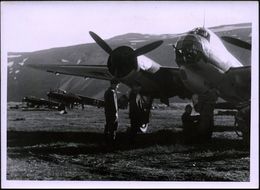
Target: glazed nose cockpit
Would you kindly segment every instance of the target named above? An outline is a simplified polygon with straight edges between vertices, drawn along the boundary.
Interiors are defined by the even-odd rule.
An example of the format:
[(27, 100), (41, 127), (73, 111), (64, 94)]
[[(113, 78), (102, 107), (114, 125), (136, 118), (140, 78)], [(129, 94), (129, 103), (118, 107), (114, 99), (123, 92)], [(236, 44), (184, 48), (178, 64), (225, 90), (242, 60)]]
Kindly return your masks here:
[(188, 33), (188, 34), (180, 38), (177, 43), (175, 48), (176, 56), (176, 60), (177, 64), (181, 65), (182, 64), (190, 64), (198, 62), (203, 56), (203, 44), (205, 41), (209, 41), (209, 37), (210, 37), (206, 30), (205, 30), (202, 28), (196, 28)]

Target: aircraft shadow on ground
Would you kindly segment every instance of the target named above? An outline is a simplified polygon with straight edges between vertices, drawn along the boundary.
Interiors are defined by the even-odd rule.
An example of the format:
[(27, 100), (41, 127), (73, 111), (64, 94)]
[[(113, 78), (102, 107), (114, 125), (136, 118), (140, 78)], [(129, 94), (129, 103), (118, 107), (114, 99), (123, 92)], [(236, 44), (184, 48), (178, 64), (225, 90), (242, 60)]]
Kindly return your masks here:
[[(249, 148), (244, 146), (242, 141), (238, 139), (231, 139), (213, 138), (210, 142), (204, 143), (200, 143), (184, 144), (182, 134), (180, 133), (173, 132), (170, 130), (163, 130), (152, 133), (142, 134), (138, 134), (134, 142), (130, 142), (127, 133), (118, 133), (117, 138), (116, 145), (112, 148), (106, 145), (103, 134), (95, 132), (7, 132), (7, 141), (8, 151), (26, 153), (30, 152), (39, 153), (58, 154), (67, 155), (90, 154), (104, 153), (114, 151), (124, 151), (134, 149), (138, 149), (150, 147), (158, 145), (161, 146), (167, 146), (179, 144), (186, 146), (194, 146), (192, 147), (199, 151), (202, 150), (247, 150)], [(187, 150), (191, 152), (195, 149)]]

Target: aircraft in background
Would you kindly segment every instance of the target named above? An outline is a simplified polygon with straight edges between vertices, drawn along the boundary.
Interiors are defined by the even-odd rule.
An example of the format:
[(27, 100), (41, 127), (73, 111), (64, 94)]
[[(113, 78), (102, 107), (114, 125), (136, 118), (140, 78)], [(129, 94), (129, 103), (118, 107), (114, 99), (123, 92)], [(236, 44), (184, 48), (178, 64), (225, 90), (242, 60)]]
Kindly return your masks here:
[(34, 108), (45, 107), (53, 109), (57, 109), (59, 105), (59, 103), (48, 100), (42, 98), (32, 97), (34, 96), (27, 97), (27, 96), (22, 99), (22, 102), (26, 102), (27, 107), (30, 108)]
[[(187, 98), (192, 100), (195, 110), (200, 113), (204, 124), (200, 126), (201, 138), (210, 138), (212, 134), (212, 121), (214, 106), (218, 97), (233, 105), (237, 109), (238, 113), (236, 117), (238, 125), (243, 133), (243, 138), (248, 141), (250, 134), (250, 108), (251, 86), (251, 66), (243, 66), (226, 48), (222, 40), (242, 48), (246, 51), (251, 51), (251, 45), (244, 41), (232, 37), (224, 36), (220, 38), (212, 31), (203, 27), (199, 27), (177, 37), (177, 41), (173, 46), (176, 56), (176, 60), (171, 60), (176, 62), (179, 67), (166, 67), (159, 64), (144, 55), (159, 47), (164, 42), (160, 40), (153, 42), (136, 49), (126, 46), (122, 46), (112, 49), (106, 42), (93, 32), (89, 32), (91, 36), (102, 49), (109, 54), (108, 60), (106, 65), (87, 65), (65, 64), (48, 65), (30, 64), (30, 67), (58, 74), (65, 74), (92, 78), (111, 81), (115, 79), (128, 86), (134, 94), (128, 101), (133, 102), (138, 106), (129, 104), (130, 109), (132, 108), (141, 113), (144, 107), (151, 110), (152, 99), (160, 99), (162, 103), (169, 104), (169, 98), (176, 96), (183, 98)], [(144, 114), (146, 118), (142, 119), (140, 127), (149, 123), (149, 114)]]
[[(62, 104), (65, 106), (70, 108), (73, 109), (75, 104), (81, 104), (83, 110), (84, 108), (84, 104), (81, 97), (77, 95), (72, 93), (67, 93), (66, 91), (59, 89), (55, 89), (57, 90), (50, 90), (47, 94), (48, 99)], [(94, 101), (93, 99), (91, 103)]]
[[(48, 99), (53, 101), (61, 103), (68, 107), (73, 108), (74, 106), (74, 104), (79, 104), (83, 107), (81, 108), (84, 109), (84, 105), (89, 105), (99, 107), (97, 108), (104, 107), (104, 100), (97, 99), (84, 96), (76, 94), (69, 92), (64, 91), (66, 90), (57, 89), (55, 90), (50, 90), (47, 94)], [(123, 95), (118, 98), (118, 105), (119, 109), (127, 109), (128, 105), (128, 97), (125, 95)]]

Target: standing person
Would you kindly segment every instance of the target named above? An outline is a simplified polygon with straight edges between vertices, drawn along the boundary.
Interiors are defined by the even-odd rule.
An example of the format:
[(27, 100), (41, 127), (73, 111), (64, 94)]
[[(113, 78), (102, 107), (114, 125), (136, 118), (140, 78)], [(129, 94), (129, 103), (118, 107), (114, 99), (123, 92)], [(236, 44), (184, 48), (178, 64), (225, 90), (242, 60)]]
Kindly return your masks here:
[(108, 143), (112, 143), (115, 141), (116, 135), (116, 131), (118, 127), (118, 114), (117, 95), (117, 90), (119, 82), (116, 80), (112, 80), (111, 82), (111, 86), (107, 89), (104, 95), (104, 105), (106, 121), (104, 133), (105, 134), (105, 138)]
[(137, 103), (139, 98), (138, 97), (137, 92), (134, 91), (136, 90), (132, 90), (129, 95), (129, 115), (130, 121), (131, 127), (130, 125), (129, 135), (130, 141), (132, 141), (133, 142), (137, 133), (138, 132), (140, 127), (142, 124), (142, 117), (141, 110)]
[(84, 103), (81, 103), (82, 110), (84, 110)]
[(131, 125), (129, 133), (129, 137), (131, 142), (134, 142), (135, 137), (139, 130), (140, 131), (145, 132), (147, 129), (149, 122), (150, 111), (152, 103), (152, 98), (150, 97), (143, 96), (138, 93), (139, 89), (137, 88), (131, 91), (129, 95), (129, 116)]
[(189, 143), (193, 141), (197, 135), (198, 131), (198, 127), (200, 118), (199, 115), (192, 116), (191, 114), (192, 112), (192, 107), (191, 105), (187, 105), (185, 108), (185, 111), (182, 116), (183, 130), (184, 138), (185, 142)]

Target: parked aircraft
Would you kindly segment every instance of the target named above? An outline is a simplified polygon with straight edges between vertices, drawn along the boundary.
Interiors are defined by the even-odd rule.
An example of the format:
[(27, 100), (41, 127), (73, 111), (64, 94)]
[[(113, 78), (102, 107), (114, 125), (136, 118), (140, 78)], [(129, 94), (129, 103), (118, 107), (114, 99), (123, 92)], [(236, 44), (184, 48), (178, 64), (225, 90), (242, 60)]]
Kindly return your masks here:
[(27, 106), (28, 107), (32, 108), (33, 107), (37, 107), (37, 108), (41, 107), (41, 106), (50, 108), (54, 108), (59, 106), (59, 103), (51, 101), (41, 98), (39, 98), (31, 96), (32, 97), (24, 97), (22, 100), (22, 102), (26, 102)]
[[(249, 139), (250, 133), (250, 110), (251, 66), (243, 66), (226, 48), (223, 42), (224, 41), (245, 49), (245, 51), (250, 51), (251, 45), (244, 41), (232, 37), (224, 36), (220, 38), (212, 31), (203, 27), (198, 27), (178, 37), (177, 43), (173, 45), (174, 51), (176, 55), (176, 62), (179, 67), (168, 67), (162, 66), (144, 55), (160, 46), (164, 42), (160, 40), (136, 49), (126, 46), (122, 46), (112, 49), (106, 42), (93, 32), (89, 32), (91, 36), (102, 49), (109, 54), (107, 65), (78, 65), (74, 64), (38, 65), (29, 65), (34, 68), (45, 70), (49, 72), (101, 79), (104, 80), (111, 80), (116, 79), (122, 83), (126, 84), (134, 94), (129, 101), (135, 103), (128, 105), (139, 113), (143, 113), (145, 109), (150, 109), (152, 103), (151, 99), (160, 99), (164, 104), (169, 104), (169, 98), (176, 96), (193, 100), (193, 104), (196, 111), (200, 113), (203, 121), (200, 127), (201, 138), (206, 139), (210, 138), (212, 134), (213, 117), (214, 105), (218, 97), (235, 106), (238, 111), (237, 118), (238, 124), (243, 134), (244, 139)], [(140, 128), (147, 125), (149, 121), (149, 114), (144, 114), (141, 123)]]
[[(47, 94), (48, 99), (53, 101), (61, 103), (66, 106), (70, 108), (73, 108), (74, 106), (74, 104), (80, 104), (82, 105), (82, 109), (84, 109), (84, 103), (81, 96), (71, 93), (67, 93), (66, 91), (58, 89), (54, 90), (50, 90)], [(92, 103), (94, 100), (91, 101), (91, 102)]]
[[(103, 107), (104, 107), (104, 100), (103, 100), (92, 98), (85, 96), (68, 92), (65, 91), (60, 89), (55, 89), (57, 90), (51, 90), (47, 93), (48, 99), (53, 101), (61, 103), (71, 108), (73, 108), (74, 104), (81, 104), (83, 109), (84, 109), (84, 105), (90, 105), (98, 107), (98, 108)], [(126, 95), (123, 95), (118, 98), (118, 105), (119, 109), (126, 109), (128, 106), (128, 99)]]

